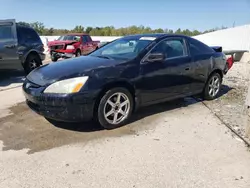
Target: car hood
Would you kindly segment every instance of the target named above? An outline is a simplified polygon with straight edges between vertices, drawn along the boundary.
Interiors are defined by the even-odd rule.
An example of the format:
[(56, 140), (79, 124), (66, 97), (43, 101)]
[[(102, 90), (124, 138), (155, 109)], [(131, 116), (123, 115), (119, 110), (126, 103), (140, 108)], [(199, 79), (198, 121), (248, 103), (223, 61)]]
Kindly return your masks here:
[(58, 41), (52, 41), (48, 42), (48, 46), (56, 45), (65, 44), (72, 44), (77, 42), (79, 41), (69, 40), (62, 40)]
[(51, 63), (40, 67), (32, 71), (27, 77), (27, 79), (35, 84), (42, 86), (45, 86), (53, 83), (57, 81), (75, 77), (84, 76), (91, 76), (91, 74), (97, 70), (102, 69), (113, 66), (114, 66), (122, 61), (119, 61), (108, 59), (90, 56), (83, 56), (81, 57), (73, 58), (61, 61)]

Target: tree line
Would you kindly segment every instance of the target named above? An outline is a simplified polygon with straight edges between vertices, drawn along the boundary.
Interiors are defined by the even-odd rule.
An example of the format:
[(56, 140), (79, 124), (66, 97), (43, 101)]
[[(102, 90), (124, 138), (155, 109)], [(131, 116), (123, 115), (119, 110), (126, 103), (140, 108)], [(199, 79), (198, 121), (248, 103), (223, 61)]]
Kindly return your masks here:
[(87, 33), (93, 36), (121, 36), (134, 34), (155, 33), (164, 33), (177, 34), (181, 34), (189, 36), (194, 36), (214, 31), (222, 29), (226, 29), (227, 27), (222, 26), (222, 27), (213, 28), (209, 30), (203, 31), (184, 29), (185, 30), (180, 29), (180, 28), (176, 30), (159, 28), (157, 29), (153, 29), (149, 27), (141, 26), (133, 26), (118, 28), (113, 27), (115, 26), (97, 27), (84, 27), (80, 25), (75, 26), (75, 28), (71, 29), (65, 29), (47, 28), (43, 23), (39, 22), (28, 23), (26, 22), (18, 22), (18, 24), (32, 27), (33, 28), (40, 34), (38, 35), (47, 36), (57, 36), (66, 34), (71, 33), (83, 33), (81, 32)]

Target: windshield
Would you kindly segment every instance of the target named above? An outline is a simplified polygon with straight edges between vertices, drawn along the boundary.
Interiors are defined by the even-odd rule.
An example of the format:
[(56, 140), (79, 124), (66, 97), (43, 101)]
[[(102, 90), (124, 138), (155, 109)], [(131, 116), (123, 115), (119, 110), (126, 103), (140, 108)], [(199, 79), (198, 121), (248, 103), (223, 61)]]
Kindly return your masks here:
[(117, 40), (106, 45), (90, 54), (90, 56), (94, 56), (106, 58), (117, 59), (132, 59), (136, 57), (141, 51), (153, 41), (156, 39), (153, 37), (126, 37)]
[(56, 40), (62, 41), (69, 40), (80, 41), (80, 38), (82, 37), (75, 35), (63, 35), (65, 36), (61, 36)]

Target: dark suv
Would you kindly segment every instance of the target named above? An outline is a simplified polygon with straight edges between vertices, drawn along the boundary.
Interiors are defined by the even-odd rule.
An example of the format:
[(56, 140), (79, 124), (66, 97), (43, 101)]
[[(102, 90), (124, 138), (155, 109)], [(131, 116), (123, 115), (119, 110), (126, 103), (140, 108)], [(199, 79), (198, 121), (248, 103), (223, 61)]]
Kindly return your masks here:
[(18, 24), (12, 19), (8, 20), (0, 20), (0, 70), (14, 70), (18, 69), (23, 68), (26, 74), (30, 73), (34, 69), (42, 65), (42, 61), (45, 59), (44, 48), (43, 44), (39, 36), (36, 31), (32, 28), (27, 26), (23, 26)]

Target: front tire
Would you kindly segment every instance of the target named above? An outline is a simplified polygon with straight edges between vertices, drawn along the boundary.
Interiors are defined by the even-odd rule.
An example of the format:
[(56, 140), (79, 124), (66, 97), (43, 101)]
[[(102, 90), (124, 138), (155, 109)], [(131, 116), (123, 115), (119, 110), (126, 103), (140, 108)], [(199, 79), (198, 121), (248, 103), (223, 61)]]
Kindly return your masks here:
[(125, 124), (132, 114), (134, 103), (131, 93), (126, 89), (124, 88), (113, 88), (105, 93), (101, 99), (98, 108), (96, 115), (97, 116), (97, 120), (101, 126), (105, 128), (106, 129), (112, 129), (117, 128)]
[(58, 59), (56, 56), (52, 55), (51, 58), (52, 62), (56, 62)]
[(78, 49), (76, 52), (75, 57), (77, 57), (81, 56), (81, 51)]
[(203, 93), (203, 98), (206, 100), (212, 100), (216, 98), (217, 98), (218, 95), (221, 89), (222, 82), (222, 78), (220, 74), (216, 73), (213, 73), (209, 78), (205, 86)]

